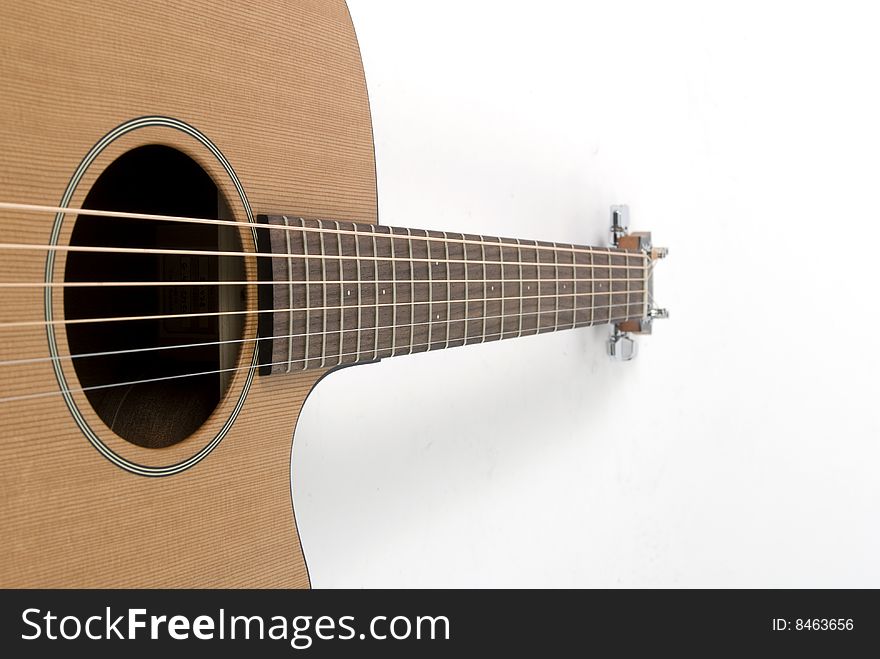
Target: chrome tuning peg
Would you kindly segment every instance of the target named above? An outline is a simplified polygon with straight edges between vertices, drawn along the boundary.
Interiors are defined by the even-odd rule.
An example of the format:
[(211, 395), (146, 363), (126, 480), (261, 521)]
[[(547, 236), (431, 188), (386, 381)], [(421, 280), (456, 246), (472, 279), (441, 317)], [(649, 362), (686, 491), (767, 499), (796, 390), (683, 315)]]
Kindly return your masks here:
[(614, 323), (608, 342), (608, 352), (611, 357), (619, 361), (630, 361), (637, 356), (638, 346), (632, 334), (651, 334), (654, 319), (666, 319), (670, 316), (667, 309), (653, 306), (650, 302), (653, 298), (653, 281), (652, 268), (648, 267), (651, 262), (665, 258), (668, 253), (668, 248), (654, 247), (651, 232), (629, 232), (630, 218), (629, 206), (624, 205), (612, 205), (611, 210), (611, 221), (610, 234), (612, 247), (630, 251), (638, 251), (647, 257), (646, 264), (647, 275), (644, 293), (645, 297), (644, 315), (640, 317), (630, 317)]
[(608, 350), (609, 356), (618, 361), (630, 361), (636, 357), (638, 350), (638, 345), (629, 333), (620, 331), (616, 326), (612, 331), (608, 341)]
[(626, 205), (611, 205), (611, 245), (617, 246), (620, 239), (629, 233), (629, 207)]

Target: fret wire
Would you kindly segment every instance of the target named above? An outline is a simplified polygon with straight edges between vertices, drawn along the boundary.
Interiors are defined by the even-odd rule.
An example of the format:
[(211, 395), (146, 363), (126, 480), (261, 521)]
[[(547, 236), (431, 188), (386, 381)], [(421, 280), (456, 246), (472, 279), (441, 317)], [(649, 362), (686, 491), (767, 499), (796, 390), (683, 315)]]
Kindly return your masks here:
[[(466, 263), (464, 266), (464, 314), (464, 321), (463, 336), (465, 344), (467, 343), (469, 332), (468, 324), (470, 309), (470, 291), (469, 268)], [(462, 256), (464, 260), (467, 260), (467, 249), (464, 243), (462, 243)], [(462, 239), (464, 239), (464, 234), (462, 234)]]
[[(342, 355), (344, 347), (344, 329), (345, 307), (344, 280), (343, 260), (339, 259), (338, 268), (339, 266), (339, 293), (340, 307), (339, 312), (340, 316), (339, 333), (339, 351), (337, 365), (342, 365)], [(342, 256), (342, 233), (337, 233), (337, 243), (338, 255)], [(335, 226), (339, 227), (339, 222), (337, 221)]]
[[(378, 266), (379, 262), (377, 258), (374, 262), (375, 296), (376, 308), (374, 318), (374, 327), (378, 328), (379, 322), (379, 313), (380, 309), (379, 300), (379, 270)], [(378, 257), (375, 227), (377, 225), (370, 224), (372, 236), (373, 255)], [(373, 360), (378, 359), (378, 347), (379, 333), (377, 328), (374, 332), (374, 339)]]
[[(397, 277), (398, 272), (396, 264), (392, 263), (391, 268), (393, 282), (391, 283), (392, 297), (392, 325), (391, 352), (390, 356), (394, 356), (395, 352), (397, 331), (397, 306), (396, 291), (398, 278)], [(395, 235), (393, 229), (389, 229), (390, 256), (394, 257), (396, 253), (395, 242)]]
[[(589, 254), (590, 264), (590, 289), (591, 287), (590, 296), (591, 305), (590, 310), (590, 323), (593, 324), (595, 315), (595, 269), (594, 254)], [(610, 272), (609, 277), (610, 279)]]
[[(534, 268), (535, 279), (523, 277), (520, 282), (521, 296), (523, 296), (531, 290), (531, 286), (527, 285), (523, 290), (524, 283), (534, 281), (537, 286), (538, 282), (538, 277), (539, 273), (534, 262), (527, 261), (523, 261), (520, 254), (520, 261), (524, 264)], [(523, 297), (522, 302), (521, 325), (523, 325), (528, 313), (524, 311), (525, 301), (525, 297)], [(534, 254), (537, 260), (537, 251), (530, 252), (529, 250), (532, 249), (533, 245), (526, 245), (526, 254)], [(526, 331), (521, 328), (522, 332)]]
[[(504, 316), (506, 307), (506, 293), (505, 288), (506, 282), (504, 265), (503, 264), (499, 266), (500, 278), (499, 295), (501, 312)], [(500, 243), (500, 238), (499, 241), (499, 264), (504, 260), (503, 248)], [(504, 320), (502, 317), (500, 329), (504, 332)]]
[[(576, 324), (576, 313), (573, 311), (577, 304), (577, 295), (576, 258), (573, 250), (570, 255), (571, 257), (571, 273), (574, 280), (571, 304), (572, 310), (572, 328), (574, 328)], [(571, 245), (572, 249), (573, 245)]]
[[(612, 259), (610, 254), (607, 255), (609, 274), (609, 282), (608, 287), (609, 301), (610, 305), (613, 301), (613, 285), (614, 283), (613, 278)], [(610, 309), (609, 311), (609, 318), (610, 316)]]
[[(629, 269), (626, 269), (626, 305), (627, 313), (629, 313), (630, 298), (630, 294), (629, 289), (630, 289), (629, 280)], [(626, 256), (625, 258), (628, 264), (628, 259)]]
[[(428, 259), (427, 269), (428, 275), (428, 288), (429, 292), (428, 309), (429, 314), (428, 315), (429, 322), (428, 329), (428, 344), (432, 344), (432, 334), (434, 317), (433, 306), (433, 269), (431, 265), (431, 244), (430, 240), (426, 240), (426, 252)], [(428, 236), (427, 230), (425, 235)]]
[[(322, 325), (323, 331), (322, 336), (321, 361), (320, 368), (325, 367), (327, 354), (326, 346), (327, 334), (327, 311), (325, 308), (323, 315), (323, 321)], [(323, 234), (319, 234), (320, 252), (322, 273), (323, 281), (327, 280), (326, 268), (327, 260)], [(327, 302), (327, 284), (321, 286), (325, 306)]]
[[(554, 326), (558, 328), (559, 322), (559, 309), (560, 305), (559, 294), (559, 282), (558, 259), (558, 250), (553, 250), (554, 258), (554, 267), (555, 289), (556, 298), (555, 303), (555, 311)], [(555, 242), (554, 247), (558, 245)]]
[(483, 298), (483, 309), (481, 343), (486, 340), (486, 318), (488, 309), (487, 304), (487, 290), (486, 292), (487, 283), (485, 245), (485, 240), (481, 235), (480, 239), (482, 272), (483, 284), (482, 288)]
[[(542, 279), (541, 274), (541, 257), (536, 250), (535, 253), (535, 264), (537, 262), (535, 274), (538, 278), (538, 314), (535, 318), (535, 334), (541, 334), (541, 296), (545, 290), (541, 286)], [(539, 247), (537, 241), (535, 241), (535, 248)]]
[[(312, 307), (310, 301), (310, 272), (308, 254), (307, 237), (304, 233), (302, 237), (303, 243), (304, 267), (304, 274), (306, 294), (306, 304), (305, 311), (306, 319), (305, 323), (307, 332), (311, 332), (311, 315)], [(305, 341), (303, 366), (302, 370), (306, 370), (309, 358), (310, 344), (308, 337)], [(305, 220), (302, 218), (298, 218), (304, 227)]]
[[(288, 257), (287, 262), (288, 279), (289, 277), (288, 287), (289, 305), (291, 309), (288, 313), (289, 318), (288, 327), (289, 332), (292, 336), (294, 329), (294, 300), (293, 289), (294, 283), (292, 269), (292, 259)], [(293, 342), (291, 338), (288, 342), (288, 364), (286, 372), (290, 373), (292, 369), (293, 349)], [(290, 237), (292, 232), (285, 231), (286, 246), (288, 255), (292, 253)], [(288, 216), (283, 216), (284, 226), (289, 226)]]
[[(561, 285), (563, 291), (568, 291), (568, 293), (561, 294), (565, 297), (571, 297), (571, 291), (567, 283)], [(560, 264), (563, 269), (563, 274), (565, 274), (564, 270), (566, 266), (570, 266), (572, 262), (564, 262)], [(567, 277), (557, 278), (557, 283), (563, 281)], [(572, 300), (570, 307), (574, 310), (574, 300)], [(566, 250), (565, 250), (568, 255), (574, 258), (574, 254), (572, 254)], [(563, 309), (564, 312), (568, 312), (568, 309)], [(574, 274), (574, 268), (572, 268), (572, 274)], [(572, 317), (574, 317), (574, 312), (572, 312)]]
[(357, 333), (357, 342), (356, 349), (358, 353), (358, 360), (360, 360), (360, 355), (361, 349), (363, 324), (362, 319), (362, 301), (361, 294), (362, 280), (361, 269), (360, 246), (359, 234), (354, 237), (355, 242), (357, 275), (358, 290), (357, 293), (358, 315), (358, 324), (356, 329)]
[(451, 317), (451, 307), (452, 303), (451, 298), (451, 287), (450, 270), (448, 234), (445, 230), (443, 233), (445, 254), (446, 258), (446, 270), (447, 302), (447, 315), (446, 319), (447, 323), (446, 330), (446, 339), (444, 348), (449, 348), (449, 337), (450, 331), (449, 320)]
[(523, 272), (522, 265), (522, 251), (520, 239), (516, 239), (517, 247), (519, 284), (518, 284), (520, 296), (519, 304), (518, 327), (517, 337), (521, 337), (523, 329), (523, 309), (524, 301), (522, 298), (523, 291), (522, 290)]
[[(411, 230), (407, 228), (408, 244), (408, 252), (410, 264), (410, 292), (411, 312), (410, 319), (412, 323), (415, 319), (415, 277), (413, 255), (412, 247), (413, 243), (411, 234)], [(411, 327), (410, 332), (410, 344), (412, 344), (413, 335), (413, 331)], [(411, 345), (408, 355), (412, 353), (412, 349)]]
[[(98, 217), (140, 219), (156, 221), (185, 223), (206, 224), (252, 228), (254, 224), (250, 222), (204, 218), (137, 213), (89, 209), (83, 209), (0, 202), (0, 211), (7, 210), (35, 213), (45, 213), (71, 215), (88, 215)], [(324, 228), (320, 226), (302, 229), (295, 227), (283, 227), (279, 225), (267, 224), (263, 227), (271, 230), (304, 231), (322, 233), (330, 233), (341, 232), (348, 235), (357, 235), (357, 230), (345, 230)], [(584, 252), (596, 252), (599, 248), (584, 246), (575, 249)], [(329, 222), (334, 221), (318, 218), (310, 218), (317, 223)], [(536, 249), (553, 249), (552, 247), (536, 246)], [(479, 241), (467, 241), (477, 245)], [(419, 239), (422, 237), (411, 237), (411, 239)], [(466, 241), (463, 237), (460, 241)]]

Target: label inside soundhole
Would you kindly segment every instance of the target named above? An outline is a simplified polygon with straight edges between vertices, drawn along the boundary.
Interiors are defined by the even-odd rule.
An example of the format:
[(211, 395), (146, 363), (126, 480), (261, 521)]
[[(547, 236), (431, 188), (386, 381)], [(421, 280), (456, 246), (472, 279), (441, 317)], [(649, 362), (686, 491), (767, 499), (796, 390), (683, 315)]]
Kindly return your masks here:
[[(101, 247), (100, 251), (68, 253), (64, 281), (84, 285), (64, 287), (65, 319), (87, 321), (66, 324), (68, 344), (79, 383), (99, 418), (118, 435), (135, 444), (158, 449), (181, 441), (200, 428), (219, 404), (234, 373), (240, 348), (244, 321), (244, 259), (238, 256), (223, 256), (216, 252), (242, 252), (236, 227), (160, 220), (81, 215), (75, 222), (70, 244)], [(112, 163), (99, 177), (85, 199), (84, 208), (146, 214), (203, 218), (223, 218), (229, 215), (213, 181), (195, 161), (171, 147), (152, 145), (131, 150)], [(156, 253), (169, 249), (180, 253)]]

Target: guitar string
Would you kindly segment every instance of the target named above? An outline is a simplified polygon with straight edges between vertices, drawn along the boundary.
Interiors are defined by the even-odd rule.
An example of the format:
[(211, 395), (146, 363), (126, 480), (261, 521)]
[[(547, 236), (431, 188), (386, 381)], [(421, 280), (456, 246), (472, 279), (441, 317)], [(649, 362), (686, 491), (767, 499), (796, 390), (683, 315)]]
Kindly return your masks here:
[[(462, 255), (466, 257), (467, 252), (464, 246), (470, 244), (479, 245), (483, 248), (487, 246), (498, 246), (500, 258), (503, 254), (500, 250), (505, 247), (518, 250), (518, 254), (521, 256), (522, 241), (518, 241), (514, 244), (506, 242), (500, 238), (496, 241), (486, 241), (484, 237), (479, 240), (465, 239), (463, 233), (461, 239), (449, 238), (447, 234), (442, 238), (429, 235), (426, 231), (424, 236), (414, 236), (409, 232), (405, 235), (382, 231), (376, 235), (374, 226), (369, 224), (372, 235), (385, 236), (389, 238), (392, 255), (388, 256), (375, 256), (353, 257), (342, 255), (328, 255), (326, 258), (342, 260), (355, 260), (400, 262), (433, 262), (439, 266), (442, 260), (434, 258), (405, 258), (395, 257), (393, 239), (407, 240), (411, 243), (422, 241), (429, 250), (430, 242), (456, 243), (462, 245)], [(240, 251), (228, 252), (209, 250), (183, 250), (136, 248), (106, 248), (95, 246), (59, 246), (14, 244), (0, 244), (0, 249), (34, 250), (39, 251), (109, 253), (201, 255), (239, 257), (253, 256), (257, 257), (288, 258), (309, 258), (309, 255), (249, 253)], [(0, 208), (29, 212), (40, 212), (63, 213), (73, 215), (84, 215), (164, 221), (235, 226), (254, 227), (252, 223), (198, 218), (103, 211), (76, 210), (58, 207), (0, 203)], [(557, 243), (550, 245), (540, 245), (536, 243), (525, 247), (537, 250), (550, 250), (556, 253), (563, 251), (574, 253), (582, 253), (623, 257), (625, 264), (600, 264), (605, 267), (613, 267), (625, 269), (644, 268), (648, 262), (645, 254), (623, 250), (616, 250), (588, 247), (576, 247), (572, 244), (564, 246)], [(301, 226), (297, 227), (262, 224), (258, 227), (273, 230), (280, 230), (360, 236), (370, 235), (363, 231)], [(483, 258), (485, 260), (460, 259), (442, 259), (443, 263), (448, 266), (454, 263), (461, 263), (467, 265), (489, 265), (496, 264), (500, 266), (509, 265), (526, 265), (520, 261), (494, 261)], [(551, 296), (531, 296), (452, 300), (444, 301), (444, 303), (458, 302), (463, 303), (474, 302), (478, 303), (493, 300), (500, 300), (502, 304), (506, 300), (548, 297), (565, 297), (574, 296), (574, 293)], [(462, 319), (432, 320), (422, 323), (409, 324), (411, 328), (419, 325), (432, 325), (438, 322), (444, 322), (448, 325), (454, 322), (480, 321), (485, 318), (466, 318)], [(540, 286), (541, 282), (549, 280), (534, 279), (506, 280), (485, 279), (472, 281), (486, 283), (497, 280), (500, 284), (534, 282)], [(98, 286), (113, 285), (143, 286), (156, 285), (149, 282), (94, 282)], [(88, 282), (57, 282), (45, 283), (35, 285), (43, 288), (58, 285), (65, 285), (80, 286), (93, 284)], [(208, 284), (201, 282), (162, 282), (158, 285), (176, 285), (199, 286)], [(388, 284), (403, 283), (425, 283), (427, 280), (388, 280)], [(583, 308), (563, 309), (559, 311), (571, 311), (574, 315), (577, 311), (586, 310), (596, 311), (597, 307), (592, 306)], [(573, 255), (572, 262), (568, 267), (596, 267), (595, 263), (585, 264), (577, 264)], [(239, 284), (234, 282), (217, 282), (213, 285), (244, 285), (258, 283), (253, 281)], [(536, 261), (528, 264), (537, 267), (551, 265), (540, 260), (536, 252)], [(224, 343), (252, 341), (261, 340), (258, 338), (217, 342), (207, 342), (206, 346), (210, 343)], [(363, 332), (368, 331), (378, 331), (384, 328), (368, 327), (349, 331)], [(14, 287), (32, 287), (32, 283), (9, 283)], [(543, 311), (519, 314), (520, 319), (532, 315), (540, 315)], [(630, 257), (642, 259), (642, 264), (630, 264)], [(372, 305), (362, 305), (377, 308), (390, 305), (378, 302)], [(556, 326), (552, 327), (535, 329), (535, 333), (540, 333), (540, 329), (551, 330), (556, 330), (560, 327)], [(611, 310), (624, 305), (620, 304), (611, 304), (604, 308)], [(517, 317), (517, 313), (512, 315), (492, 316), (490, 318), (500, 318)], [(323, 284), (333, 283), (342, 284), (347, 280), (319, 282)], [(182, 315), (166, 315), (152, 318), (186, 317)], [(131, 320), (147, 320), (149, 316), (131, 317)], [(182, 376), (171, 376), (161, 379), (169, 379), (175, 377), (191, 377), (197, 374), (187, 374)], [(607, 323), (614, 322), (619, 319), (612, 317), (601, 321)], [(89, 322), (102, 322), (102, 319), (80, 319)], [(488, 336), (500, 335), (504, 339), (504, 334), (511, 333), (502, 331)], [(352, 306), (341, 306), (334, 308), (342, 310), (349, 308), (357, 308)], [(600, 294), (612, 295), (621, 291), (608, 291)], [(465, 280), (437, 280), (448, 283), (457, 282)], [(340, 356), (356, 356), (361, 353), (348, 353)], [(271, 312), (288, 312), (297, 310), (271, 310)], [(167, 346), (167, 349), (178, 349), (183, 346)], [(368, 283), (374, 285), (384, 283), (379, 280)], [(314, 333), (300, 335), (307, 337), (317, 335)], [(261, 313), (255, 310), (243, 313)], [(646, 279), (632, 280), (630, 281), (645, 281)], [(342, 332), (327, 332), (333, 334), (338, 334)], [(123, 383), (110, 386), (122, 386)], [(266, 283), (279, 284), (274, 281)], [(286, 282), (300, 284), (302, 282)], [(8, 399), (0, 399), (2, 403)], [(392, 352), (398, 348), (392, 347)], [(67, 357), (74, 358), (75, 354)], [(422, 302), (413, 304), (427, 304)], [(194, 347), (198, 344), (190, 344)], [(411, 352), (413, 346), (409, 346)], [(308, 360), (297, 360), (301, 362)], [(606, 281), (616, 281), (611, 279)], [(221, 369), (226, 371), (231, 369)]]
[[(106, 247), (90, 245), (46, 245), (23, 243), (0, 243), (0, 250), (29, 251), (67, 253), (127, 254), (140, 255), (172, 255), (253, 258), (291, 258), (321, 260), (317, 256), (302, 254), (281, 254), (257, 252), (211, 250), (183, 250), (160, 248), (118, 247)], [(500, 261), (465, 259), (409, 258), (385, 256), (327, 255), (328, 260), (380, 261), (412, 263), (416, 262), (452, 264), (459, 263), (473, 265), (519, 265), (519, 261)], [(637, 252), (614, 252), (605, 256), (622, 256), (628, 261), (630, 257), (643, 260), (641, 264), (611, 264), (612, 268), (640, 269), (646, 267), (647, 255)], [(535, 266), (552, 267), (552, 264), (534, 262)], [(580, 267), (600, 264), (592, 264), (577, 264)]]
[[(126, 316), (60, 319), (49, 321), (22, 321), (0, 322), (0, 330), (12, 328), (79, 325), (115, 322), (130, 322), (175, 319), (218, 317), (238, 316), (243, 315), (327, 311), (341, 309), (352, 309), (359, 310), (385, 306), (391, 306), (391, 302), (377, 302), (370, 304), (342, 305), (334, 306), (306, 306), (299, 308), (267, 309), (256, 309), (170, 314), (159, 314)], [(424, 301), (420, 302), (412, 301), (406, 304), (426, 304), (480, 302), (498, 300), (545, 299), (571, 297), (575, 293), (543, 294), (527, 296), (513, 296)], [(626, 290), (610, 290), (577, 294), (581, 296), (626, 294)], [(370, 288), (374, 284), (369, 282)]]
[[(112, 356), (117, 355), (178, 349), (207, 347), (219, 345), (254, 342), (262, 340), (289, 339), (323, 335), (335, 335), (344, 332), (354, 332), (393, 329), (399, 329), (432, 323), (461, 322), (475, 320), (518, 317), (518, 314), (506, 314), (502, 316), (482, 316), (471, 318), (426, 321), (419, 323), (406, 323), (374, 327), (356, 328), (282, 335), (274, 335), (270, 337), (255, 337), (243, 339), (234, 339), (148, 347), (74, 354), (55, 357), (25, 358), (10, 360), (0, 360), (0, 366), (16, 365), (54, 360)], [(570, 309), (560, 308), (560, 313), (582, 311), (590, 309), (599, 309), (641, 305), (644, 301), (636, 301), (629, 303), (615, 303), (607, 305), (592, 305), (588, 307), (574, 307)], [(449, 302), (461, 304), (473, 302), (478, 303), (493, 301), (503, 302), (517, 298), (502, 298), (456, 299)], [(414, 302), (406, 301), (397, 304), (407, 306), (433, 304), (446, 304), (446, 301), (424, 302)], [(595, 293), (559, 294), (559, 298), (591, 296)], [(343, 312), (347, 309), (357, 310), (357, 305), (324, 308), (339, 310)], [(623, 295), (627, 291), (597, 292), (595, 295)], [(522, 315), (553, 313), (553, 309), (531, 312), (523, 312)], [(362, 305), (369, 307), (394, 307), (393, 303), (378, 303), (374, 305)], [(645, 290), (629, 291), (636, 295), (643, 295)], [(528, 297), (556, 297), (550, 294), (543, 296), (525, 296)], [(275, 312), (289, 312), (289, 309), (282, 309)]]
[[(307, 254), (299, 255), (288, 254), (283, 256), (274, 254), (214, 251), (210, 250), (180, 250), (137, 248), (106, 248), (94, 246), (31, 245), (11, 243), (0, 244), (0, 249), (10, 249), (63, 252), (114, 253), (182, 255), (202, 255), (242, 257), (251, 256), (276, 258), (311, 258)], [(440, 264), (441, 260), (428, 258), (413, 258), (407, 259), (394, 257), (330, 255), (326, 258), (341, 260), (372, 261), (402, 262), (407, 262), (412, 265), (415, 261)], [(481, 265), (496, 264), (500, 266), (519, 264), (519, 262), (491, 261), (487, 260), (482, 261), (464, 259), (460, 260), (443, 260), (447, 268), (454, 263), (460, 263), (468, 265)], [(605, 267), (621, 269), (642, 269), (646, 267), (646, 255), (635, 255), (643, 258), (643, 264), (609, 264)], [(167, 314), (163, 316), (144, 317), (141, 319), (173, 318), (192, 317), (196, 314)], [(20, 321), (0, 324), (1, 327), (29, 326), (35, 322)], [(120, 317), (116, 319), (109, 318), (98, 320), (87, 319), (81, 322), (109, 322), (113, 320), (131, 320), (133, 317)], [(233, 315), (237, 313), (261, 313), (257, 312), (217, 312), (198, 315)], [(52, 324), (72, 324), (76, 321), (52, 321)], [(514, 284), (516, 280), (504, 280)], [(535, 267), (540, 267), (541, 263), (536, 263)], [(587, 267), (595, 267), (594, 263)]]
[[(143, 384), (246, 370), (268, 366), (285, 365), (292, 363), (305, 363), (303, 370), (308, 370), (307, 362), (320, 360), (319, 356), (307, 360), (301, 359), (291, 362), (287, 360), (259, 365), (250, 365), (152, 378), (84, 387), (60, 389), (53, 391), (4, 397), (0, 398), (0, 403), (21, 401), (58, 395), (65, 393), (78, 393), (96, 390)], [(465, 340), (462, 346), (469, 345), (467, 341), (472, 338), (484, 340), (489, 337), (498, 336), (502, 341), (506, 334), (513, 334), (510, 338), (514, 338), (517, 330), (503, 331), (503, 321), (501, 331), (475, 337), (452, 339), (456, 341)], [(389, 356), (403, 356), (394, 354), (393, 350), (418, 348), (427, 347), (430, 352), (430, 346), (443, 341), (432, 341), (434, 342), (380, 349), (393, 351)], [(606, 319), (596, 319), (603, 324), (608, 324), (629, 318), (629, 314), (619, 317), (610, 317)], [(336, 356), (339, 358), (353, 356), (357, 357), (351, 364), (358, 363), (364, 350), (352, 353), (344, 353)], [(559, 326), (549, 326), (545, 328), (536, 328), (535, 335), (540, 334), (542, 329), (546, 332), (557, 331)], [(586, 327), (594, 324), (592, 320), (580, 323), (576, 327)], [(461, 319), (453, 322), (462, 322), (466, 320), (480, 321), (484, 318)], [(533, 312), (525, 315), (532, 315), (545, 312)], [(359, 332), (365, 330), (350, 330)], [(565, 329), (569, 328), (567, 323)]]
[[(29, 213), (44, 213), (74, 215), (85, 215), (99, 217), (216, 225), (235, 227), (257, 228), (282, 231), (338, 234), (342, 235), (367, 236), (374, 232), (316, 227), (277, 225), (205, 218), (100, 210), (81, 209), (7, 202), (0, 202), (0, 210), (8, 210)], [(483, 236), (481, 240), (465, 239), (463, 233), (461, 239), (437, 237), (427, 235), (423, 236), (414, 236), (410, 234), (396, 234), (390, 232), (394, 228), (351, 221), (350, 224), (361, 224), (379, 229), (389, 228), (389, 233), (379, 232), (376, 237), (385, 236), (406, 241), (441, 242), (494, 246), (518, 249), (523, 246), (512, 242), (501, 242), (512, 239), (498, 238), (497, 242), (484, 240), (493, 237)], [(531, 249), (569, 251), (592, 254), (637, 254), (623, 249), (602, 248), (562, 243), (553, 243), (553, 245), (538, 245), (536, 240), (534, 245), (525, 245)], [(305, 221), (324, 222), (337, 221), (295, 217)]]
[[(282, 280), (198, 281), (160, 281), (58, 282), (0, 282), (0, 288), (86, 288), (156, 286), (189, 286), (194, 287), (214, 285), (233, 285), (237, 286), (256, 285), (307, 285), (304, 280)], [(468, 277), (467, 279), (431, 279), (432, 283), (486, 283), (497, 282), (501, 283), (550, 282), (581, 282), (594, 281), (635, 282), (646, 281), (650, 278), (592, 278), (588, 277), (555, 279), (549, 278), (512, 278), (476, 279)], [(361, 279), (360, 284), (397, 284), (430, 283), (428, 279), (387, 279), (375, 281)], [(311, 280), (310, 285), (323, 285), (353, 283), (358, 283), (358, 279), (326, 280)], [(599, 266), (581, 265), (576, 267), (603, 269), (608, 268), (607, 264)], [(328, 256), (327, 260), (332, 260), (336, 257)], [(572, 267), (568, 265), (559, 267)]]

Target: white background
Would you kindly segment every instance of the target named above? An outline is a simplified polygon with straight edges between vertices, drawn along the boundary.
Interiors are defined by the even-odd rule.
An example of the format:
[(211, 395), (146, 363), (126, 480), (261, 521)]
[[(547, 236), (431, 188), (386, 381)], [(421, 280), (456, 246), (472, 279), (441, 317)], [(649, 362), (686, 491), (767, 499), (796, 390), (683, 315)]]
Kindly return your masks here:
[(631, 364), (611, 363), (605, 354), (606, 329), (587, 329), (394, 359), (333, 374), (320, 384), (302, 410), (293, 453), (294, 502), (313, 583), (316, 587), (517, 586), (880, 586), (880, 430), (877, 379), (880, 116), (878, 20), (866, 3), (697, 3), (406, 1), (351, 0), (350, 7), (364, 58), (375, 132), (382, 224), (594, 244), (605, 242), (610, 203), (629, 203), (635, 228), (650, 230), (671, 255), (655, 269), (656, 297), (672, 311)]

